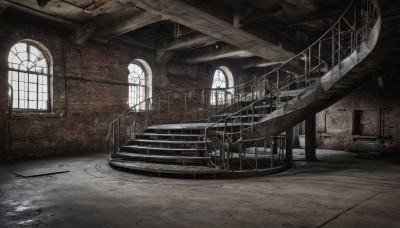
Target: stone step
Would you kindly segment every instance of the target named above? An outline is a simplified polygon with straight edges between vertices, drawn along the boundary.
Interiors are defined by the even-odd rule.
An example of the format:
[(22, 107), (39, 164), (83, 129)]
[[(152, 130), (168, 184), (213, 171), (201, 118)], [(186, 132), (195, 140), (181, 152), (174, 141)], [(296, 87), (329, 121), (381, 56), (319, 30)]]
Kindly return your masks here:
[(175, 148), (157, 147), (140, 146), (138, 145), (127, 145), (122, 147), (121, 150), (130, 149), (148, 150), (152, 150), (169, 151), (205, 151), (205, 148)]
[[(155, 125), (147, 127), (146, 131), (149, 130), (200, 130), (198, 129), (203, 130), (207, 127), (212, 126), (212, 128), (224, 127), (225, 125), (222, 123), (215, 124), (213, 123), (184, 123), (182, 124), (169, 124)], [(246, 125), (251, 126), (251, 123), (242, 123), (244, 124), (238, 123), (228, 123), (227, 127), (239, 127), (242, 125)], [(152, 132), (147, 132), (150, 133)]]
[(204, 166), (177, 165), (163, 164), (150, 163), (138, 161), (131, 161), (116, 159), (110, 159), (109, 163), (112, 165), (128, 169), (130, 170), (148, 172), (157, 173), (180, 174), (212, 174), (223, 173), (227, 171), (225, 170)]
[(164, 155), (151, 155), (135, 153), (123, 152), (118, 152), (117, 155), (120, 156), (134, 158), (148, 158), (155, 159), (174, 160), (206, 160), (212, 158), (210, 157), (190, 156), (178, 156), (170, 155), (172, 156)]
[(149, 136), (166, 137), (204, 137), (204, 135), (202, 134), (170, 134), (154, 133), (141, 133), (143, 134), (139, 134), (135, 136)]
[(181, 141), (173, 140), (175, 141), (169, 140), (160, 140), (144, 139), (135, 139), (134, 142), (141, 142), (154, 143), (158, 143), (175, 144), (205, 144), (205, 141)]

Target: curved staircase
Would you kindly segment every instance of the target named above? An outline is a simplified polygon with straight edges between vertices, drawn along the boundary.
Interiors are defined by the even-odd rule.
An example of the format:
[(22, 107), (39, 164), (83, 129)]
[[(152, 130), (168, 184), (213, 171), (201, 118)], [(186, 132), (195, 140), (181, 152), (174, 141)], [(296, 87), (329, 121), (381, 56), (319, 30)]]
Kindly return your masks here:
[[(385, 31), (382, 25), (381, 10), (377, 0), (353, 1), (332, 27), (308, 48), (269, 73), (244, 84), (224, 90), (218, 89), (200, 89), (173, 91), (155, 96), (131, 108), (110, 123), (107, 141), (110, 154), (109, 164), (131, 170), (150, 172), (161, 174), (165, 173), (172, 174), (253, 175), (278, 172), (288, 167), (288, 162), (285, 156), (285, 136), (280, 134), (308, 117), (326, 108), (343, 97), (370, 77), (370, 72), (376, 72), (378, 66), (383, 64), (384, 58), (375, 56), (375, 49), (386, 44), (380, 37)], [(386, 39), (392, 38), (385, 35)], [(139, 109), (145, 106), (144, 110)]]

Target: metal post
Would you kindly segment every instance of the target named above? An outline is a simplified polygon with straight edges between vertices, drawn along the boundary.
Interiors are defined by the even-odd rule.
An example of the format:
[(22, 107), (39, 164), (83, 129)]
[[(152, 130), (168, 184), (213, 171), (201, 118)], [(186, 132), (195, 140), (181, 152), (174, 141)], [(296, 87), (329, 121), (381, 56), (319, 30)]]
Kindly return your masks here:
[(318, 77), (322, 76), (321, 75), (321, 41), (320, 39), (318, 46), (319, 44), (318, 49), (318, 69), (319, 69), (318, 73)]
[(256, 142), (255, 147), (255, 167), (257, 171), (258, 169), (258, 142)]
[(279, 79), (280, 81), (279, 76), (280, 76), (279, 72), (280, 72), (278, 68), (277, 71), (277, 84), (276, 88), (277, 86), (276, 95), (276, 107), (277, 107), (279, 99)]
[(161, 96), (157, 99), (159, 100), (158, 104), (159, 103), (158, 107), (159, 106), (158, 110), (159, 108), (158, 112), (159, 110), (158, 115), (159, 115), (158, 120), (160, 124), (161, 122), (161, 100), (162, 96)]
[(185, 90), (184, 95), (184, 109), (185, 123), (187, 122), (187, 117), (186, 119), (187, 111), (187, 95)]
[(292, 161), (293, 145), (293, 127), (286, 131), (286, 159), (288, 162)]
[(341, 44), (342, 46), (341, 39), (341, 19), (339, 19), (338, 24), (338, 48), (339, 46), (338, 53), (338, 63), (340, 67), (341, 57), (341, 52), (342, 48)]
[(267, 155), (267, 140), (265, 137), (263, 141), (264, 143), (264, 154)]
[(253, 91), (254, 93), (253, 89), (253, 85), (252, 84), (250, 88), (251, 90), (251, 102), (254, 101), (254, 96)]
[(311, 48), (310, 46), (308, 53), (308, 59), (307, 57), (308, 65), (308, 85), (309, 87), (311, 83), (310, 78), (311, 80), (311, 69), (312, 65), (311, 61), (312, 61), (311, 55), (312, 57), (311, 52)]
[(273, 168), (273, 155), (274, 157), (273, 152), (274, 142), (273, 137), (270, 137), (271, 141), (270, 156), (270, 168)]
[(113, 123), (112, 126), (112, 151), (114, 155), (116, 154), (115, 145), (115, 123)]
[(118, 118), (117, 125), (117, 144), (119, 148), (121, 147), (120, 136), (120, 118)]
[(145, 127), (149, 126), (148, 125), (148, 108), (149, 110), (148, 106), (149, 108), (148, 103), (146, 100), (145, 106), (146, 104), (145, 111)]
[(168, 113), (168, 123), (170, 123), (170, 94), (168, 93), (167, 97), (167, 101)]
[(332, 29), (332, 54), (331, 52), (332, 58), (332, 68), (334, 67), (335, 61), (334, 62), (335, 54), (335, 33), (334, 35), (335, 26), (333, 26)]

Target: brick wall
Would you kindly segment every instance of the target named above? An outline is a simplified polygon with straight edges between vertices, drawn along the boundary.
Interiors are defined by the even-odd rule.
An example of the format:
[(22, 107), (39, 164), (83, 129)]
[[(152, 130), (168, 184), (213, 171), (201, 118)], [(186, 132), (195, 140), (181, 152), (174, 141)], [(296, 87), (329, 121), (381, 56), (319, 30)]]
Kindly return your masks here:
[[(197, 66), (173, 65), (159, 65), (154, 62), (155, 52), (145, 49), (116, 43), (102, 44), (89, 41), (88, 43), (82, 46), (75, 46), (70, 41), (70, 33), (48, 27), (44, 25), (31, 23), (29, 24), (16, 21), (6, 21), (2, 19), (0, 23), (1, 30), (0, 35), (0, 109), (1, 125), (11, 125), (11, 134), (8, 134), (8, 128), (3, 130), (7, 132), (6, 139), (6, 151), (2, 151), (1, 157), (3, 160), (45, 156), (57, 154), (105, 151), (104, 141), (108, 130), (108, 123), (113, 120), (116, 116), (127, 109), (128, 93), (127, 79), (129, 63), (137, 58), (145, 60), (151, 66), (153, 77), (153, 95), (160, 93), (168, 89), (177, 89), (210, 87), (208, 75), (201, 74)], [(7, 119), (7, 105), (8, 99), (7, 74), (8, 70), (7, 63), (8, 54), (11, 47), (21, 39), (31, 39), (44, 44), (51, 54), (53, 61), (53, 66), (51, 100), (51, 112), (31, 112), (13, 111), (11, 121)]]
[(319, 148), (367, 152), (370, 151), (400, 151), (400, 132), (399, 128), (400, 124), (400, 71), (398, 67), (393, 67), (388, 73), (383, 75), (379, 82), (375, 79), (369, 82), (346, 97), (317, 115), (317, 140)]

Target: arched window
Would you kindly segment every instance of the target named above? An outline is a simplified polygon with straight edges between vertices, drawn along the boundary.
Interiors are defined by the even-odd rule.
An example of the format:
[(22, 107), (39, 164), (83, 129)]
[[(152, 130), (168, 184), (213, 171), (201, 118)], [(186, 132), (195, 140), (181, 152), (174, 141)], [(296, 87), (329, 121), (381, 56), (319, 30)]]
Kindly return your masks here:
[(137, 111), (146, 109), (147, 102), (142, 102), (149, 98), (150, 98), (152, 94), (151, 84), (151, 76), (152, 78), (150, 66), (143, 60), (137, 59), (132, 62), (128, 65), (129, 73), (128, 77), (129, 91), (129, 102), (128, 100), (129, 108), (138, 104), (140, 105), (133, 110)]
[(212, 86), (211, 97), (210, 103), (213, 105), (223, 105), (229, 103), (230, 103), (230, 101), (233, 97), (233, 91), (234, 91), (232, 87), (234, 86), (233, 76), (229, 69), (226, 67), (222, 66), (218, 68), (217, 68), (214, 73)]
[(9, 68), (8, 75), (8, 81), (13, 88), (13, 99), (12, 106), (14, 109), (37, 110), (49, 110), (50, 106), (49, 101), (49, 92), (50, 88), (49, 77), (50, 74), (49, 61), (43, 51), (40, 44), (34, 41), (21, 41), (13, 46), (9, 52), (8, 61)]

